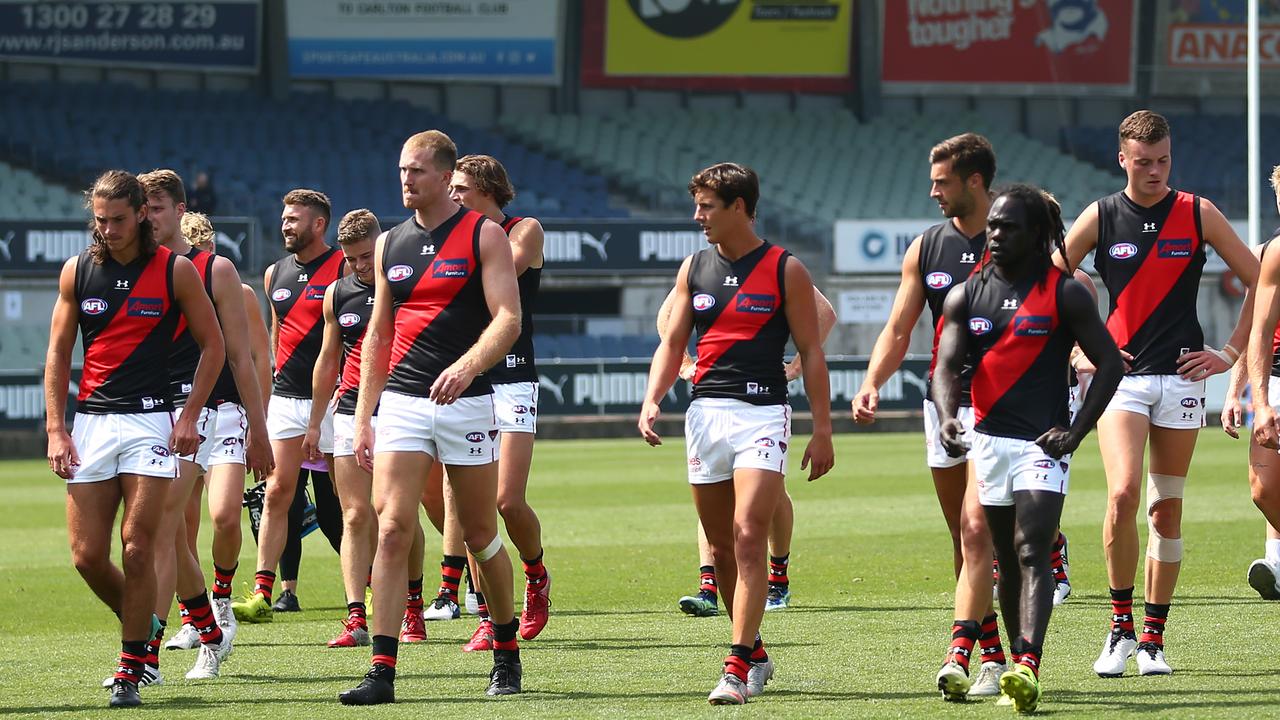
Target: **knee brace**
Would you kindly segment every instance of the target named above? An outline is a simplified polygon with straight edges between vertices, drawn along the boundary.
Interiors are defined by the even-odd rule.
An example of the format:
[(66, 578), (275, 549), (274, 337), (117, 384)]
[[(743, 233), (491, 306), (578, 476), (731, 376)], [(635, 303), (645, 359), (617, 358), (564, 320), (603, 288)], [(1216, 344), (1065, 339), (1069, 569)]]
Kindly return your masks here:
[(475, 549), (468, 544), (467, 547), (478, 562), (482, 563), (494, 557), (503, 547), (503, 543), (500, 535), (496, 535), (488, 545), (481, 549)]
[(1146, 554), (1149, 558), (1162, 562), (1181, 562), (1183, 555), (1183, 543), (1181, 538), (1171, 539), (1161, 536), (1157, 530), (1153, 517), (1155, 506), (1163, 500), (1183, 498), (1186, 480), (1185, 476), (1177, 476), (1149, 473), (1147, 488), (1147, 515), (1149, 534)]

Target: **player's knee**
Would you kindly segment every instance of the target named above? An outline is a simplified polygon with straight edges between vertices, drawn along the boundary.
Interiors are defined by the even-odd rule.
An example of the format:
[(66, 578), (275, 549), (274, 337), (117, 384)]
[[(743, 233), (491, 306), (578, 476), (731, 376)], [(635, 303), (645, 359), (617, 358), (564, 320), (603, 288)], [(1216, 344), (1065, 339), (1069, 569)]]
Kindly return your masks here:
[(264, 498), (264, 503), (265, 507), (273, 511), (287, 511), (292, 504), (296, 493), (296, 486), (285, 487), (283, 483), (277, 482), (272, 483), (268, 483)]
[(109, 569), (110, 563), (109, 547), (99, 547), (91, 543), (77, 543), (72, 546), (71, 552), (74, 565), (78, 572), (83, 576), (92, 576), (104, 573)]
[(990, 557), (993, 552), (993, 547), (990, 533), (985, 523), (965, 522), (960, 525), (959, 538), (962, 551), (966, 558), (975, 557)]
[(1251, 498), (1255, 505), (1261, 510), (1265, 512), (1269, 510), (1280, 508), (1280, 484), (1257, 481), (1251, 482)]
[(482, 535), (468, 536), (464, 541), (468, 550), (475, 558), (477, 562), (483, 563), (497, 556), (503, 549), (502, 537), (495, 532), (487, 539)]
[(377, 524), (377, 518), (369, 504), (351, 503), (343, 509), (343, 520), (344, 532), (367, 533), (369, 529)]
[(744, 558), (760, 558), (762, 563), (768, 540), (768, 526), (762, 526), (752, 523), (735, 524), (734, 537), (735, 551)]
[(379, 517), (378, 522), (378, 552), (397, 554), (407, 550), (412, 540), (412, 529), (409, 523), (394, 517)]
[(1151, 473), (1148, 477), (1148, 539), (1147, 556), (1161, 562), (1180, 562), (1183, 554), (1183, 544), (1180, 536), (1181, 500), (1184, 495), (1186, 477)]
[(1149, 527), (1153, 528), (1162, 536), (1168, 538), (1180, 538), (1180, 522), (1181, 518), (1180, 501), (1166, 499), (1152, 506), (1149, 512)]
[(151, 538), (139, 535), (127, 538), (123, 541), (122, 560), (124, 574), (131, 576), (144, 571), (151, 566), (154, 560), (154, 546)]
[(497, 508), (500, 515), (505, 519), (522, 517), (529, 508), (528, 504), (524, 497), (520, 495), (512, 493), (513, 494), (500, 494), (497, 499)]
[(1116, 487), (1111, 489), (1108, 494), (1108, 515), (1117, 518), (1131, 518), (1136, 515), (1141, 499), (1141, 493), (1136, 486), (1129, 487), (1126, 483), (1125, 487)]

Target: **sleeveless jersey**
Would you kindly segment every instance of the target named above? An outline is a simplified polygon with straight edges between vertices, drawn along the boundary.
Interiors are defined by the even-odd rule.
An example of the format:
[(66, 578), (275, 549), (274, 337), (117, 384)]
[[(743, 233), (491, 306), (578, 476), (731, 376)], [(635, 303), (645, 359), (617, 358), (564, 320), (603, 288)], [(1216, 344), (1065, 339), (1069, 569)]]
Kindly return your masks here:
[(358, 398), (360, 380), (362, 343), (373, 308), (374, 287), (363, 283), (352, 273), (337, 281), (334, 288), (332, 311), (340, 327), (343, 349), (343, 356), (337, 392), (338, 401), (334, 412), (347, 415), (354, 415)]
[(1177, 374), (1177, 358), (1185, 352), (1201, 350), (1205, 342), (1197, 314), (1198, 288), (1205, 257), (1198, 196), (1171, 190), (1164, 199), (1149, 209), (1137, 205), (1122, 192), (1098, 200), (1098, 242), (1094, 265), (1108, 290), (1111, 305), (1106, 325), (1119, 347), (1134, 355), (1130, 375)]
[[(1272, 339), (1272, 343), (1273, 359), (1270, 373), (1272, 377), (1280, 377), (1280, 324), (1273, 330)], [(1280, 235), (1280, 229), (1277, 229), (1272, 238), (1262, 245), (1259, 260), (1263, 258), (1270, 247)]]
[[(931, 397), (931, 382), (937, 359), (937, 352), (943, 321), (943, 306), (947, 293), (957, 284), (964, 282), (981, 263), (986, 241), (985, 229), (972, 238), (966, 237), (949, 219), (927, 229), (922, 235), (919, 251), (919, 270), (927, 306), (930, 311), (934, 332), (929, 375), (930, 387), (926, 392), (926, 397)], [(970, 367), (966, 366), (961, 373), (962, 393), (960, 406), (968, 406), (970, 402)]]
[[(201, 352), (200, 348), (189, 331), (185, 317), (179, 317), (178, 323), (169, 360), (170, 394), (175, 409), (185, 403), (192, 389), (194, 376)], [(206, 292), (212, 301), (213, 297), (211, 268), (215, 255), (192, 248), (185, 255), (195, 266)], [(224, 360), (223, 372), (230, 372)]]
[(340, 277), (345, 260), (344, 255), (335, 248), (328, 248), (321, 255), (304, 265), (298, 263), (295, 255), (291, 254), (274, 263), (269, 295), (278, 323), (273, 394), (281, 397), (308, 399), (312, 398), (312, 370), (318, 358), (323, 338), (323, 299), (327, 286)]
[(225, 364), (205, 405), (208, 408), (215, 408), (224, 403), (230, 403), (241, 404), (241, 399), (229, 363)]
[[(522, 382), (538, 382), (538, 377), (534, 359), (533, 334), (534, 330), (533, 311), (540, 285), (541, 268), (528, 267), (518, 278), (518, 283), (521, 306), (521, 333), (504, 359), (500, 361), (487, 373), (492, 383), (496, 384)], [(501, 225), (508, 236), (514, 226), (525, 218), (505, 216)]]
[(791, 332), (784, 312), (784, 269), (789, 252), (764, 241), (761, 246), (732, 263), (713, 247), (699, 251), (692, 256), (688, 276), (694, 323), (698, 338), (692, 398), (736, 398), (755, 405), (774, 405), (787, 403), (787, 391), (782, 354)]
[[(461, 208), (434, 230), (423, 229), (413, 216), (391, 230), (384, 241), (382, 265), (391, 292), (394, 315), (394, 331), (386, 389), (411, 396), (427, 397), (437, 376), (455, 362), (473, 346), (491, 320), (483, 289), (479, 246), (482, 225), (488, 220), (480, 213)], [(479, 374), (461, 395), (465, 397), (489, 394), (493, 388), (486, 374)]]
[(179, 317), (173, 286), (173, 271), (176, 255), (160, 246), (151, 257), (139, 257), (125, 266), (108, 256), (101, 265), (95, 263), (88, 249), (80, 254), (76, 270), (75, 292), (84, 351), (83, 370), (77, 397), (79, 413), (98, 414), (169, 412), (173, 409), (169, 395), (169, 357)]
[(1060, 322), (1058, 305), (1060, 294), (1070, 276), (1051, 268), (1041, 282), (1036, 278), (1026, 278), (1011, 284), (993, 271), (970, 277), (966, 283), (968, 353), (973, 370), (971, 385), (976, 430), (988, 435), (1033, 441), (1055, 425), (1069, 426), (1068, 389), (1068, 361), (1074, 338), (1067, 327)]

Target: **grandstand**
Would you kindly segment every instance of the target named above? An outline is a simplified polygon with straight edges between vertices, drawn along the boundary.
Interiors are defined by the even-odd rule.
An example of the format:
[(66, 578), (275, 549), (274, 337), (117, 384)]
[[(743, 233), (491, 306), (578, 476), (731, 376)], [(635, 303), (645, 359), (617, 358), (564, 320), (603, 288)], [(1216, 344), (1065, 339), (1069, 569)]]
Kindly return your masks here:
[(0, 195), (0, 218), (7, 219), (42, 220), (84, 219), (85, 215), (83, 197), (77, 192), (55, 182), (51, 182), (30, 169), (17, 167), (7, 162), (0, 161), (0, 187), (5, 189)]

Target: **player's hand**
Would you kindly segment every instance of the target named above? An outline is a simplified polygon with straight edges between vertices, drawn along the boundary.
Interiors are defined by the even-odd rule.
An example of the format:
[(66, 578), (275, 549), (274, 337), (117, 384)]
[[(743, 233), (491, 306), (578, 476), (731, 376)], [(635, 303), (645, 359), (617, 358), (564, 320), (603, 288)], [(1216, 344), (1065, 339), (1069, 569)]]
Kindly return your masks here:
[(679, 372), (679, 377), (687, 381), (692, 381), (696, 372), (696, 363), (687, 357), (683, 359)]
[(305, 459), (313, 461), (319, 461), (323, 456), (319, 448), (320, 429), (308, 426), (302, 444), (302, 454)]
[(1243, 419), (1244, 415), (1242, 406), (1239, 397), (1228, 397), (1220, 416), (1222, 428), (1227, 435), (1234, 439), (1239, 439), (1238, 429), (1243, 425)]
[(180, 414), (174, 425), (170, 439), (170, 450), (180, 456), (187, 456), (192, 455), (198, 450), (201, 440), (196, 427), (196, 422), (194, 417), (184, 419)]
[(800, 377), (803, 371), (802, 363), (798, 355), (795, 359), (785, 364), (784, 369), (785, 377), (788, 382), (795, 380)]
[(939, 435), (941, 443), (950, 457), (964, 457), (970, 449), (969, 444), (963, 441), (964, 427), (959, 419), (953, 418), (941, 424)]
[(1274, 409), (1268, 405), (1258, 404), (1255, 408), (1253, 432), (1254, 441), (1260, 446), (1270, 449), (1280, 449), (1280, 429), (1277, 425), (1277, 418)]
[(256, 475), (268, 475), (274, 470), (275, 466), (274, 454), (270, 443), (265, 433), (255, 433), (251, 430), (246, 432), (246, 464), (248, 469)]
[(801, 469), (809, 469), (808, 481), (812, 481), (824, 475), (834, 467), (834, 451), (830, 434), (814, 434), (806, 447), (801, 464)]
[(1041, 435), (1036, 442), (1049, 456), (1058, 459), (1075, 451), (1081, 440), (1067, 429), (1059, 426), (1055, 426)]
[(875, 422), (879, 398), (878, 390), (874, 388), (863, 388), (856, 395), (852, 402), (852, 410), (855, 422), (859, 424), (871, 424)]
[(63, 479), (70, 479), (74, 477), (75, 471), (80, 462), (73, 440), (66, 430), (48, 434), (47, 458), (50, 469), (59, 477)]
[(468, 364), (460, 360), (442, 371), (430, 388), (429, 398), (439, 405), (445, 405), (452, 404), (469, 388), (477, 373), (469, 369)]
[(1226, 355), (1221, 351), (1206, 347), (1206, 349), (1187, 353), (1178, 358), (1178, 373), (1184, 380), (1193, 381), (1202, 381), (1213, 375), (1229, 370), (1233, 364)]
[(638, 428), (643, 439), (650, 445), (655, 447), (662, 445), (662, 440), (654, 428), (660, 413), (660, 408), (656, 403), (646, 402), (642, 407), (638, 422)]
[[(1090, 359), (1081, 351), (1077, 348), (1074, 352), (1074, 358), (1071, 364), (1077, 375), (1091, 375), (1096, 374), (1096, 367)], [(1126, 373), (1131, 370), (1131, 363), (1135, 357), (1130, 353), (1122, 349), (1120, 351), (1122, 359), (1123, 367)]]
[(353, 449), (355, 457), (360, 467), (371, 474), (373, 470), (374, 432), (370, 423), (357, 421), (354, 427)]

